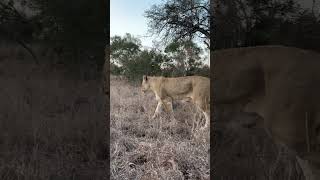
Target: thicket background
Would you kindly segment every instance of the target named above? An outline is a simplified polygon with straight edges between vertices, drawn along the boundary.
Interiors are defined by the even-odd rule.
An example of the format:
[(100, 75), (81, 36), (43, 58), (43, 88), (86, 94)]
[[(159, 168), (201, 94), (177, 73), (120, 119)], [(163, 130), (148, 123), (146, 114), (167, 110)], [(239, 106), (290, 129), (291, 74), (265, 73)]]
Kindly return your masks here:
[(140, 81), (143, 75), (172, 77), (183, 76), (198, 75), (210, 77), (210, 68), (208, 64), (209, 56), (209, 52), (203, 52), (207, 49), (200, 48), (198, 44), (191, 40), (183, 41), (178, 41), (176, 40), (170, 43), (161, 49), (156, 46), (149, 49), (142, 47), (140, 40), (128, 33), (124, 37), (118, 36), (111, 37), (111, 42), (110, 46), (111, 58), (110, 64), (111, 74), (124, 76), (131, 81)]

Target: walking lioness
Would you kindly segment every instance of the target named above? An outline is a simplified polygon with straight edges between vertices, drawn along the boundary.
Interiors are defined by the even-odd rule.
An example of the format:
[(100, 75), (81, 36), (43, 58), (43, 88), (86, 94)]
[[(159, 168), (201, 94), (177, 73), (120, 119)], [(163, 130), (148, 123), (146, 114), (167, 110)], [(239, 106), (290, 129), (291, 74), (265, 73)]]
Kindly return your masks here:
[(155, 110), (154, 114), (152, 118), (154, 118), (159, 114), (160, 106), (164, 105), (163, 106), (167, 113), (173, 113), (172, 104), (172, 100), (187, 100), (193, 102), (204, 114), (206, 122), (203, 128), (207, 128), (209, 124), (210, 120), (210, 79), (205, 77), (197, 76), (176, 77), (174, 78), (146, 76), (144, 74), (142, 84), (142, 89), (141, 87), (142, 92), (149, 90), (153, 91), (156, 97), (158, 104)]
[[(243, 111), (256, 113), (264, 120), (259, 124), (263, 126), (275, 141), (284, 144), (292, 150), (296, 151), (299, 156), (310, 161), (313, 165), (318, 167), (314, 169), (314, 174), (318, 173), (316, 169), (320, 170), (320, 152), (318, 148), (320, 144), (320, 61), (320, 54), (315, 52), (291, 47), (277, 46), (260, 46), (254, 47), (227, 49), (214, 52), (211, 57), (213, 61), (213, 78), (215, 98), (214, 101), (215, 105), (240, 103), (243, 104)], [(320, 173), (319, 173), (316, 179), (320, 179)]]

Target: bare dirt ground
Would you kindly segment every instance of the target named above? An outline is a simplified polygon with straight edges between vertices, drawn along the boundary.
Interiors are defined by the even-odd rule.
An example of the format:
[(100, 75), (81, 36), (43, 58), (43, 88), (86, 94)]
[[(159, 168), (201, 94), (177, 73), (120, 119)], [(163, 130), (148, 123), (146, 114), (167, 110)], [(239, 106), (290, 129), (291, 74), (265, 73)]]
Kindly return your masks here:
[[(111, 113), (110, 132), (110, 137), (111, 179), (131, 179), (144, 180), (167, 179), (209, 179), (209, 130), (201, 131), (195, 131), (204, 124), (204, 119), (201, 114), (196, 118), (196, 108), (190, 103), (186, 103), (178, 102), (173, 105), (175, 116), (178, 122), (171, 120), (163, 111), (162, 116), (153, 120), (151, 118), (157, 103), (154, 96), (151, 92), (144, 95), (140, 92), (140, 85), (133, 85), (120, 78), (115, 76), (111, 76), (110, 89), (110, 109)], [(199, 119), (199, 126), (192, 131), (192, 123), (195, 118)]]

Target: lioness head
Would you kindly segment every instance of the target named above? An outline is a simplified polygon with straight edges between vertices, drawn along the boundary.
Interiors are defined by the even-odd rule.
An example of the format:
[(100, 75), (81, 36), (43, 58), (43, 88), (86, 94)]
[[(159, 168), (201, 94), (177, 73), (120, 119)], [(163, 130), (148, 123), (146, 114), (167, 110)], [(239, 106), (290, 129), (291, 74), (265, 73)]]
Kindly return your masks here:
[(141, 89), (142, 92), (144, 93), (150, 89), (150, 84), (148, 80), (148, 77), (145, 75), (143, 75), (143, 79)]

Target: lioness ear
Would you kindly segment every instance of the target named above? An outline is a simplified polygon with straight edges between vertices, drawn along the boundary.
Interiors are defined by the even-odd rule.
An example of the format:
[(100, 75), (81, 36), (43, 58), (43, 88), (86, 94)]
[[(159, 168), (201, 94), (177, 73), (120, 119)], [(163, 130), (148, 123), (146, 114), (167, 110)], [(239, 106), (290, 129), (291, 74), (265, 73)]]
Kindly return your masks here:
[(143, 80), (147, 81), (147, 76), (145, 75), (143, 75)]

